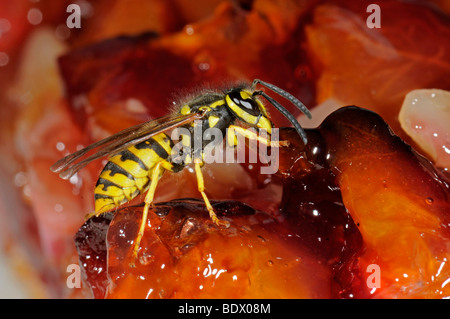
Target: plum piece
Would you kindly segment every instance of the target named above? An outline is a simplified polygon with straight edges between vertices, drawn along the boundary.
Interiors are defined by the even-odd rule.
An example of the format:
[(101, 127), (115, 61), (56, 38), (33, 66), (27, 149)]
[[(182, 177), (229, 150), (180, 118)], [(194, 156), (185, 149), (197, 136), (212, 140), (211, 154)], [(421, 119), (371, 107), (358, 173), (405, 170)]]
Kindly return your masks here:
[[(448, 264), (450, 252), (447, 244), (450, 238), (449, 228), (450, 216), (450, 192), (449, 181), (426, 159), (420, 155), (393, 133), (391, 129), (380, 116), (372, 112), (355, 107), (347, 107), (339, 110), (330, 115), (318, 129), (328, 147), (330, 169), (336, 176), (336, 182), (340, 189), (343, 203), (360, 231), (364, 246), (351, 262), (359, 275), (359, 284), (348, 282), (353, 287), (348, 293), (356, 297), (372, 295), (379, 298), (439, 298), (450, 296), (449, 288), (450, 268)], [(374, 264), (380, 267), (380, 287), (369, 287), (364, 277), (367, 273), (367, 266)], [(356, 277), (350, 270), (347, 277), (351, 279)]]
[(109, 226), (113, 217), (113, 213), (108, 213), (101, 216), (92, 218), (86, 221), (80, 228), (76, 234), (75, 238), (75, 242), (84, 281), (89, 283), (90, 292), (94, 298), (102, 298), (105, 294), (108, 282), (106, 263), (107, 256), (106, 237)]
[[(218, 215), (230, 221), (232, 226), (228, 229), (217, 227), (209, 219), (203, 203), (197, 200), (179, 200), (156, 205), (150, 216), (142, 242), (138, 261), (135, 268), (130, 267), (132, 244), (137, 232), (142, 206), (120, 209), (112, 219), (106, 239), (107, 261), (101, 266), (108, 270), (109, 284), (103, 287), (106, 297), (197, 298), (297, 298), (301, 297), (366, 298), (422, 297), (439, 298), (448, 296), (450, 270), (447, 264), (450, 254), (447, 243), (449, 239), (450, 205), (449, 181), (428, 161), (395, 135), (383, 119), (373, 112), (356, 107), (345, 107), (334, 112), (326, 118), (319, 128), (307, 130), (308, 144), (304, 145), (293, 128), (282, 129), (280, 135), (290, 146), (280, 149), (279, 177), (283, 186), (283, 196), (278, 210), (260, 211), (238, 201), (216, 201), (214, 205)], [(371, 283), (368, 271), (375, 265), (380, 272), (378, 282)], [(88, 277), (87, 281), (94, 280), (94, 285), (100, 284), (95, 276)]]
[[(328, 297), (328, 271), (324, 265), (316, 262), (298, 241), (298, 237), (274, 217), (236, 201), (224, 201), (214, 202), (213, 206), (221, 217), (232, 221), (232, 228), (220, 228), (211, 222), (202, 202), (198, 200), (178, 200), (165, 203), (157, 204), (151, 213), (141, 246), (141, 250), (134, 267), (130, 267), (132, 243), (136, 235), (142, 206), (126, 208), (117, 212), (109, 227), (106, 243), (102, 251), (108, 250), (108, 259), (99, 266), (98, 260), (84, 258), (86, 255), (93, 256), (93, 251), (82, 254), (86, 265), (94, 263), (99, 267), (106, 267), (108, 273), (109, 283), (105, 284), (102, 277), (90, 273), (87, 278), (88, 284), (92, 287), (102, 286), (108, 298), (261, 298), (265, 297), (280, 298), (323, 298)], [(82, 227), (77, 238), (77, 246), (86, 247), (86, 227)], [(96, 219), (94, 223), (106, 223)]]

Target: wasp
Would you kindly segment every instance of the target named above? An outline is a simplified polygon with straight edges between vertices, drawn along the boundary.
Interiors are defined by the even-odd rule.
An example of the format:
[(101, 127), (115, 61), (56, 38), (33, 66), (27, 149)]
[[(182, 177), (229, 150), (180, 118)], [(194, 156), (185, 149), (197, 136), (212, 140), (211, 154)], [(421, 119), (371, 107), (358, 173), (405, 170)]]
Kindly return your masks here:
[[(137, 256), (147, 220), (149, 210), (153, 203), (155, 191), (159, 180), (165, 171), (177, 173), (189, 164), (193, 163), (198, 185), (198, 190), (201, 194), (212, 221), (216, 224), (228, 227), (229, 223), (218, 218), (205, 192), (205, 187), (202, 172), (204, 143), (191, 152), (186, 154), (183, 161), (173, 162), (171, 154), (175, 143), (166, 132), (179, 127), (186, 128), (190, 133), (199, 122), (203, 131), (209, 128), (217, 128), (223, 133), (231, 129), (235, 134), (239, 134), (249, 139), (255, 139), (269, 146), (278, 147), (283, 145), (282, 141), (270, 141), (269, 137), (274, 126), (260, 97), (265, 99), (290, 121), (304, 143), (307, 144), (307, 135), (293, 115), (276, 100), (261, 90), (255, 90), (258, 84), (286, 99), (311, 119), (311, 114), (305, 105), (291, 94), (272, 84), (256, 79), (249, 85), (241, 85), (219, 92), (207, 92), (191, 99), (169, 115), (131, 127), (90, 145), (63, 158), (50, 167), (52, 172), (59, 173), (61, 178), (68, 179), (89, 163), (105, 156), (110, 157), (99, 176), (94, 192), (95, 211), (87, 215), (87, 219), (115, 209), (131, 200), (140, 194), (146, 194), (142, 217), (138, 233), (133, 248), (133, 258)], [(194, 148), (192, 136), (180, 136), (186, 147)], [(249, 127), (263, 129), (268, 133), (266, 138), (246, 129)], [(237, 146), (237, 139), (230, 138), (228, 143)]]

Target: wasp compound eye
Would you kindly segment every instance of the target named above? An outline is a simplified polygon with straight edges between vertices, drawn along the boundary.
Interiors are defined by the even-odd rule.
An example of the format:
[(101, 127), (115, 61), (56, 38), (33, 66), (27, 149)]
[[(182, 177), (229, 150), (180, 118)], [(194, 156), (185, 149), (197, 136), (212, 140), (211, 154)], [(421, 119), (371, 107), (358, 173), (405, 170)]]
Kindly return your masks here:
[(240, 90), (237, 90), (233, 91), (229, 94), (230, 98), (235, 104), (236, 105), (245, 112), (251, 115), (256, 116), (260, 115), (261, 111), (259, 107), (250, 94), (249, 94), (245, 91)]

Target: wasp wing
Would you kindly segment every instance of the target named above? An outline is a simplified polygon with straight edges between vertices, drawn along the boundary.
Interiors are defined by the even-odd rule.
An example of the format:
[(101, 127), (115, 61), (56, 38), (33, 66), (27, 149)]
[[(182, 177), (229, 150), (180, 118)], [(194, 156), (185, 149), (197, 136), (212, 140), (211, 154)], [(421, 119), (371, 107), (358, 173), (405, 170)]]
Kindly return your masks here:
[[(146, 140), (155, 135), (189, 123), (193, 121), (204, 117), (204, 113), (195, 113), (184, 115), (177, 114), (173, 114), (133, 126), (92, 144), (61, 159), (51, 166), (51, 171), (59, 174), (61, 178), (68, 179), (81, 169), (91, 162), (104, 156), (110, 156), (120, 152), (130, 147)], [(86, 155), (95, 149), (95, 153), (88, 156)]]

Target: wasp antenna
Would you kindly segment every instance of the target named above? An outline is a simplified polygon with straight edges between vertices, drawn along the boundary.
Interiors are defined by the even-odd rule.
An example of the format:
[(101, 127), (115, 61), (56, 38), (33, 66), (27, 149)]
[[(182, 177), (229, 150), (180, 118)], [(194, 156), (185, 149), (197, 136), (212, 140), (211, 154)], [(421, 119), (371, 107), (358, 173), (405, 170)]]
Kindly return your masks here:
[(62, 160), (60, 160), (54, 164), (50, 167), (50, 170), (55, 173), (57, 173), (61, 171), (64, 167), (64, 164)]
[(264, 97), (270, 103), (283, 115), (290, 121), (302, 139), (304, 144), (306, 145), (307, 143), (307, 137), (305, 132), (294, 116), (287, 110), (278, 102), (274, 99), (262, 91), (256, 91), (255, 90), (254, 95), (260, 95)]
[(299, 100), (291, 94), (284, 90), (272, 84), (263, 81), (259, 79), (255, 79), (252, 84), (252, 89), (254, 89), (258, 83), (265, 87), (271, 90), (289, 101), (294, 105), (301, 111), (311, 120), (312, 116), (310, 112), (306, 106)]
[(59, 177), (62, 179), (67, 180), (71, 178), (74, 174), (71, 170), (67, 170), (69, 171), (64, 171), (59, 174)]

